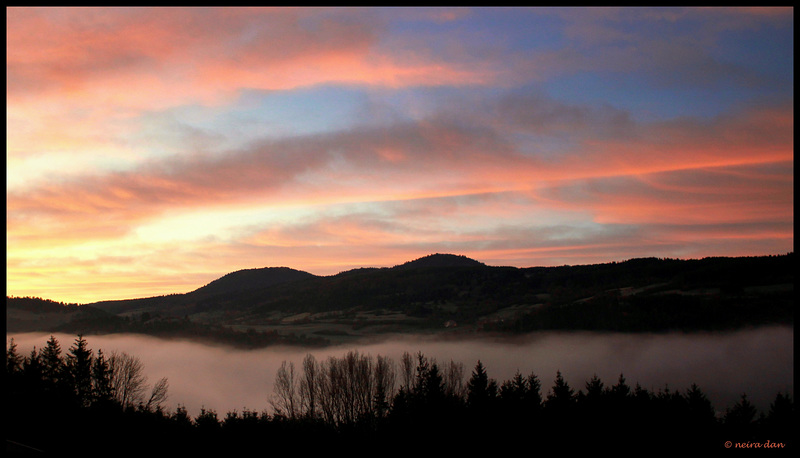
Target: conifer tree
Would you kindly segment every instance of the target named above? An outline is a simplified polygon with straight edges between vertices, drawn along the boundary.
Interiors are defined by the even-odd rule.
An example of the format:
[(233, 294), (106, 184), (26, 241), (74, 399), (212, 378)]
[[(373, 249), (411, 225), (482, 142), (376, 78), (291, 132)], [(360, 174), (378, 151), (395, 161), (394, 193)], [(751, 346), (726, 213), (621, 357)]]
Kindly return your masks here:
[(546, 406), (551, 409), (556, 411), (563, 412), (574, 404), (576, 400), (576, 396), (574, 391), (563, 377), (560, 371), (557, 371), (557, 373), (554, 385), (545, 402)]
[(41, 361), (40, 352), (39, 353), (34, 345), (28, 357), (24, 358), (22, 365), (23, 386), (27, 391), (35, 393), (44, 389), (43, 377), (44, 371)]
[(774, 401), (770, 404), (770, 408), (764, 421), (766, 429), (774, 436), (774, 440), (786, 443), (791, 441), (794, 436), (794, 429), (796, 426), (794, 420), (795, 413), (794, 410), (794, 404), (791, 398), (788, 394), (778, 393)]
[(32, 349), (27, 357), (23, 358), (22, 366), (23, 374), (26, 374), (26, 376), (34, 375), (41, 380), (43, 376), (43, 368), (42, 368), (40, 352), (39, 353), (34, 345)]
[(66, 384), (64, 379), (66, 375), (65, 367), (65, 363), (62, 357), (62, 351), (59, 343), (55, 337), (51, 335), (45, 346), (40, 353), (40, 360), (42, 367), (44, 382), (52, 389), (56, 389), (56, 387), (63, 388)]
[(727, 409), (723, 420), (730, 430), (740, 434), (748, 431), (755, 421), (758, 413), (757, 409), (752, 404), (747, 398), (747, 394), (742, 394), (740, 400), (731, 408)]
[(794, 417), (794, 404), (791, 398), (788, 394), (778, 393), (774, 401), (770, 404), (770, 408), (767, 417), (768, 422), (776, 424), (792, 424)]
[(710, 401), (700, 389), (698, 385), (693, 383), (685, 395), (690, 418), (695, 426), (707, 426), (715, 421), (715, 413), (712, 405)]
[(422, 377), (422, 393), (426, 404), (430, 407), (441, 407), (445, 397), (445, 387), (443, 375), (441, 373), (438, 365), (434, 360), (427, 368)]
[(520, 405), (527, 391), (527, 384), (525, 379), (519, 371), (517, 371), (512, 379), (503, 382), (500, 387), (499, 395), (501, 400), (507, 404)]
[(586, 382), (585, 386), (586, 390), (586, 400), (596, 406), (600, 401), (602, 397), (606, 392), (604, 384), (600, 378), (595, 374), (590, 380)]
[(23, 359), (17, 352), (17, 345), (12, 337), (7, 344), (6, 361), (6, 371), (7, 375), (12, 376), (21, 373), (22, 367), (22, 363)]
[(104, 404), (113, 400), (113, 388), (110, 367), (101, 349), (99, 349), (96, 357), (92, 365), (92, 372), (93, 402)]
[(504, 428), (509, 431), (513, 431), (518, 435), (526, 420), (529, 411), (527, 411), (526, 398), (528, 395), (528, 381), (518, 370), (512, 379), (504, 381), (500, 387), (498, 398), (500, 408), (500, 418), (505, 424)]
[(535, 373), (530, 373), (526, 380), (527, 384), (527, 390), (524, 399), (524, 403), (527, 409), (534, 411), (538, 411), (542, 406), (543, 400), (541, 390), (541, 382)]
[(92, 393), (92, 364), (93, 358), (92, 351), (88, 348), (88, 344), (82, 335), (78, 335), (73, 345), (69, 350), (67, 362), (67, 366), (74, 392), (80, 405), (86, 405), (90, 402)]
[(478, 360), (467, 387), (467, 404), (469, 408), (478, 413), (486, 409), (489, 405), (493, 396), (496, 392), (496, 382), (491, 381), (482, 362)]
[(626, 382), (626, 380), (623, 374), (620, 374), (617, 383), (610, 388), (610, 393), (616, 402), (622, 402), (626, 399), (631, 395), (631, 390), (630, 386)]

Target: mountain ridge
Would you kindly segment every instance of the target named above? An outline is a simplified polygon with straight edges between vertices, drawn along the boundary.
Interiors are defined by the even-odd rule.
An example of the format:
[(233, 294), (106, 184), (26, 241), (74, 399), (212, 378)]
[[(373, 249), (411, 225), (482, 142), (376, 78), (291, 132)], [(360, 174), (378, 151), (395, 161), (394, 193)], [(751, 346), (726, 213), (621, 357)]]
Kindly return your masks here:
[[(465, 256), (436, 253), (388, 268), (356, 268), (325, 277), (286, 267), (244, 269), (226, 274), (188, 293), (127, 300), (103, 301), (68, 308), (70, 313), (56, 313), (52, 303), (38, 307), (53, 318), (45, 331), (55, 330), (56, 322), (67, 328), (87, 332), (158, 332), (174, 335), (178, 331), (191, 334), (235, 332), (252, 339), (252, 332), (334, 339), (398, 332), (443, 332), (444, 323), (448, 323), (446, 332), (526, 332), (545, 329), (575, 329), (625, 332), (662, 331), (672, 329), (714, 329), (771, 322), (793, 323), (794, 254), (747, 257), (717, 257), (689, 260), (650, 258), (635, 258), (620, 262), (587, 265), (525, 268), (488, 265)], [(7, 330), (32, 329), (44, 322), (31, 303), (7, 297)]]

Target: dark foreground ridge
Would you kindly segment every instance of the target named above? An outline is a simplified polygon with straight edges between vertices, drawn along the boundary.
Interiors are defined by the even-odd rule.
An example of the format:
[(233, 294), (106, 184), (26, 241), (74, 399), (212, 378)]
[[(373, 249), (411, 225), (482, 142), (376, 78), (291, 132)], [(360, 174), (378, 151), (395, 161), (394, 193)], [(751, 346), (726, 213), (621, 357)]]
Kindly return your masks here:
[(397, 333), (426, 333), (458, 337), (489, 333), (515, 334), (549, 330), (571, 330), (625, 332), (713, 331), (772, 324), (793, 324), (794, 282), (794, 253), (787, 255), (686, 260), (647, 258), (593, 265), (519, 268), (487, 265), (467, 257), (449, 254), (434, 254), (389, 268), (360, 268), (325, 277), (285, 267), (240, 270), (224, 276), (192, 292), (139, 299), (97, 302), (80, 306), (36, 298), (7, 298), (7, 332), (43, 331), (87, 334), (133, 332), (166, 337), (182, 337), (252, 347), (280, 344), (323, 345)]
[(777, 393), (767, 412), (759, 414), (744, 394), (734, 406), (713, 406), (699, 386), (652, 391), (628, 382), (623, 375), (608, 386), (596, 376), (575, 388), (557, 372), (549, 390), (537, 374), (516, 374), (511, 380), (495, 381), (479, 360), (470, 376), (455, 362), (443, 366), (423, 354), (404, 354), (398, 364), (384, 357), (365, 356), (353, 351), (319, 362), (309, 353), (297, 373), (284, 363), (276, 373), (274, 393), (264, 393), (273, 409), (231, 411), (220, 417), (216, 411), (204, 409), (194, 418), (180, 404), (172, 413), (163, 408), (168, 384), (165, 378), (148, 391), (139, 377), (143, 369), (135, 356), (94, 351), (81, 335), (64, 354), (54, 336), (27, 357), (17, 354), (13, 341), (7, 347), (5, 399), (7, 450), (11, 455), (106, 456), (124, 450), (124, 455), (205, 456), (252, 456), (346, 452), (351, 456), (373, 456), (385, 454), (457, 453), (503, 456), (524, 449), (526, 454), (559, 453), (637, 452), (657, 449), (662, 452), (726, 453), (728, 448), (773, 448), (788, 451), (794, 447), (794, 402), (788, 394)]

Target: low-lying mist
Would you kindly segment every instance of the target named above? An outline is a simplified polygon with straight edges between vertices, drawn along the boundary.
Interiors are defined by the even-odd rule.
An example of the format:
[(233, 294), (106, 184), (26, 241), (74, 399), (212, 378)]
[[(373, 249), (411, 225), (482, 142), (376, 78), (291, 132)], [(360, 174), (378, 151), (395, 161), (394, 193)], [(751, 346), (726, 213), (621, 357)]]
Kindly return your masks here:
[[(255, 350), (241, 350), (177, 340), (167, 340), (135, 335), (86, 336), (90, 349), (108, 354), (113, 351), (126, 352), (141, 358), (150, 384), (165, 376), (169, 381), (169, 397), (166, 407), (171, 413), (179, 405), (183, 405), (194, 418), (202, 408), (215, 410), (222, 419), (227, 412), (245, 410), (261, 411), (270, 409), (269, 401), (276, 372), (283, 361), (292, 361), (300, 372), (303, 358), (310, 353), (320, 362), (330, 356), (340, 357), (352, 349), (364, 355), (388, 356), (397, 364), (404, 352), (420, 353), (440, 363), (458, 362), (464, 365), (464, 378), (468, 379), (478, 360), (482, 361), (490, 376), (500, 382), (512, 378), (517, 371), (525, 375), (535, 373), (542, 382), (542, 394), (547, 395), (558, 370), (575, 390), (584, 389), (584, 383), (596, 374), (608, 386), (615, 384), (622, 373), (630, 386), (638, 384), (654, 393), (666, 388), (683, 392), (695, 382), (720, 412), (734, 405), (744, 392), (759, 410), (766, 412), (778, 392), (793, 394), (793, 328), (782, 326), (761, 328), (727, 333), (655, 334), (539, 333), (513, 339), (495, 340), (485, 339), (446, 341), (416, 336), (405, 336), (379, 342), (324, 348), (277, 347)], [(42, 348), (51, 334), (27, 333), (6, 336), (15, 340), (20, 355), (27, 356), (33, 347)], [(54, 334), (65, 354), (77, 336), (67, 334)]]

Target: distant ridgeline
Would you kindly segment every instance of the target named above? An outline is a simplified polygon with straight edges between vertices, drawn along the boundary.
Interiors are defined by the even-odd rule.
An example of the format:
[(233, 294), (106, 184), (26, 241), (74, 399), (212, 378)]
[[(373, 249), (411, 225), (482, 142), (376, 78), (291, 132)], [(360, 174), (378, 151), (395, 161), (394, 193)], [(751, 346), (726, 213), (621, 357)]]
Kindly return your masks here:
[(488, 265), (461, 255), (433, 254), (389, 268), (359, 268), (324, 277), (285, 267), (273, 267), (235, 271), (189, 293), (126, 300), (106, 301), (78, 306), (36, 298), (7, 297), (7, 332), (35, 331), (81, 333), (141, 332), (154, 335), (191, 337), (251, 346), (261, 346), (276, 343), (328, 344), (328, 336), (385, 332), (522, 333), (543, 330), (580, 330), (630, 332), (717, 330), (771, 324), (793, 324), (794, 253), (784, 255), (751, 257), (720, 257), (691, 260), (647, 258), (593, 265), (517, 268)]

